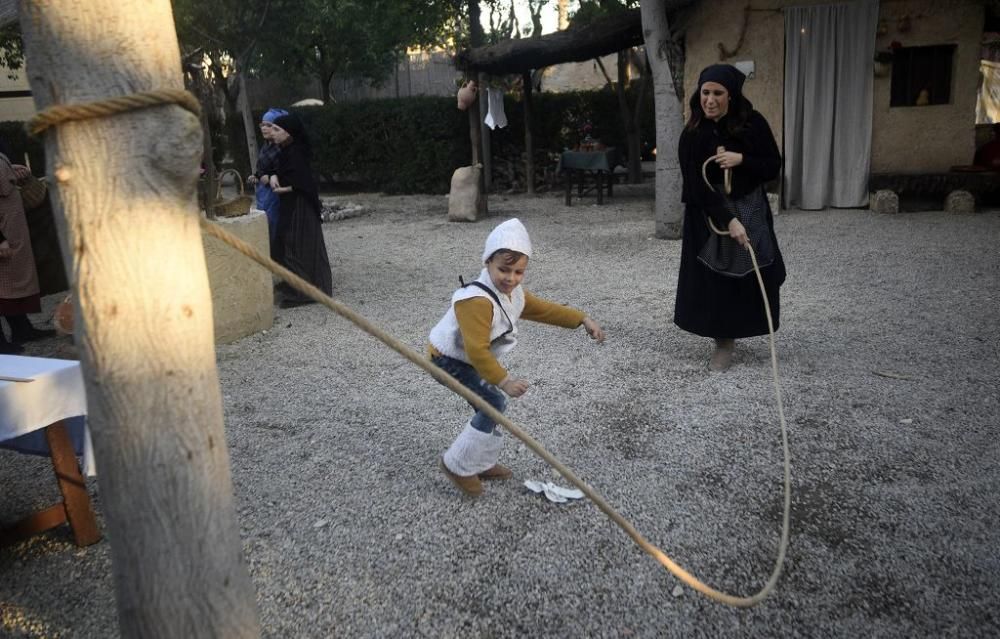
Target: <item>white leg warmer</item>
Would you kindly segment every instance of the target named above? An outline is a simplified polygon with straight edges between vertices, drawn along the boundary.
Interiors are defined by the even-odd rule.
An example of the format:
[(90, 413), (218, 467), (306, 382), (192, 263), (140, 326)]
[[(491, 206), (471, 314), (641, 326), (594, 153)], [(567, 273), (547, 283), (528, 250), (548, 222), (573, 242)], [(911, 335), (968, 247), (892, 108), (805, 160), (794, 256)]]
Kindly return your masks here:
[(451, 472), (460, 476), (472, 476), (487, 470), (496, 464), (503, 445), (503, 438), (499, 428), (495, 428), (493, 434), (486, 434), (472, 427), (468, 422), (465, 427), (443, 456), (444, 463)]

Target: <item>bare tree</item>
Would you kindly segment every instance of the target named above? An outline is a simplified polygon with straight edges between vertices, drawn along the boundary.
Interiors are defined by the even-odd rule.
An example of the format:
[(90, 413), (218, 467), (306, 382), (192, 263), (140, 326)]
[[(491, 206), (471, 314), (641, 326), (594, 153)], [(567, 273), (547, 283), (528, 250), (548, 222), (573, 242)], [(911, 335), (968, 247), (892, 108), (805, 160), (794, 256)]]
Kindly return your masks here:
[[(259, 637), (254, 591), (242, 555), (234, 505), (215, 360), (211, 302), (194, 194), (203, 137), (198, 117), (172, 104), (65, 124), (45, 134), (47, 173), (54, 178), (53, 202), (77, 308), (76, 341), (80, 352), (99, 474), (102, 507), (109, 534), (121, 634), (127, 637)], [(32, 90), (38, 108), (87, 102), (155, 89), (183, 89), (178, 46), (169, 0), (89, 0), (85, 2), (20, 1), (19, 10)]]
[(682, 206), (681, 202), (682, 178), (676, 150), (676, 146), (683, 128), (683, 113), (671, 70), (669, 54), (672, 39), (665, 0), (642, 0), (640, 7), (646, 50), (652, 72), (654, 92), (655, 120), (657, 145), (656, 166), (655, 237), (666, 239), (679, 239), (681, 235), (682, 219)]

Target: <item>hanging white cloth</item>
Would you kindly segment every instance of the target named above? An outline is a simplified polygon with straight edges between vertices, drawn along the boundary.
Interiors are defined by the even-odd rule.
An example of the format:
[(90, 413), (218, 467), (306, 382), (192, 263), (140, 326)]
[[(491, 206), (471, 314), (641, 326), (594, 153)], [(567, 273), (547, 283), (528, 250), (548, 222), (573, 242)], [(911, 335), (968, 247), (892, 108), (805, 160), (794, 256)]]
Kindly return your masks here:
[(876, 1), (856, 1), (851, 3), (785, 8), (785, 12), (784, 175), (784, 195), (787, 206), (813, 210), (827, 207), (862, 207), (867, 205), (872, 131), (873, 63), (878, 5)]
[(488, 112), (484, 120), (485, 124), (491, 129), (507, 127), (507, 118), (504, 111), (503, 94), (502, 90), (491, 88), (487, 88), (488, 100)]

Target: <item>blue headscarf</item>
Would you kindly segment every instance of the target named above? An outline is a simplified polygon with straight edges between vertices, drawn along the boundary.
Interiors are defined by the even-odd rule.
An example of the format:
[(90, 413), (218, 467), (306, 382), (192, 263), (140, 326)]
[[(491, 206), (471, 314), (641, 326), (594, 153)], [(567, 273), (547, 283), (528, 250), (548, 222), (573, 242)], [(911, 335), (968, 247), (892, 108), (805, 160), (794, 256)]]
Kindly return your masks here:
[(274, 108), (270, 108), (262, 117), (262, 121), (272, 123), (279, 117), (288, 115), (288, 112), (282, 109)]

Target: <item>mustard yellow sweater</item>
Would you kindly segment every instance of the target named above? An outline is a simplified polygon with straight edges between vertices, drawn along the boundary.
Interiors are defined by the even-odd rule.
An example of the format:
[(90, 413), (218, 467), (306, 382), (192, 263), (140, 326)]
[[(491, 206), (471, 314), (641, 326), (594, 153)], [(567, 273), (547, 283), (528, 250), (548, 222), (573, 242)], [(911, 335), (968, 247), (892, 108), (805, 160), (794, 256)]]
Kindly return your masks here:
[[(492, 325), (494, 304), (488, 297), (477, 296), (456, 302), (454, 306), (455, 314), (462, 336), (466, 354), (471, 364), (486, 382), (496, 385), (504, 381), (508, 376), (506, 369), (497, 361), (490, 350), (490, 330)], [(538, 322), (572, 329), (581, 325), (585, 315), (582, 311), (537, 297), (525, 290), (525, 304), (520, 319)], [(431, 357), (441, 355), (433, 345), (428, 345)]]

